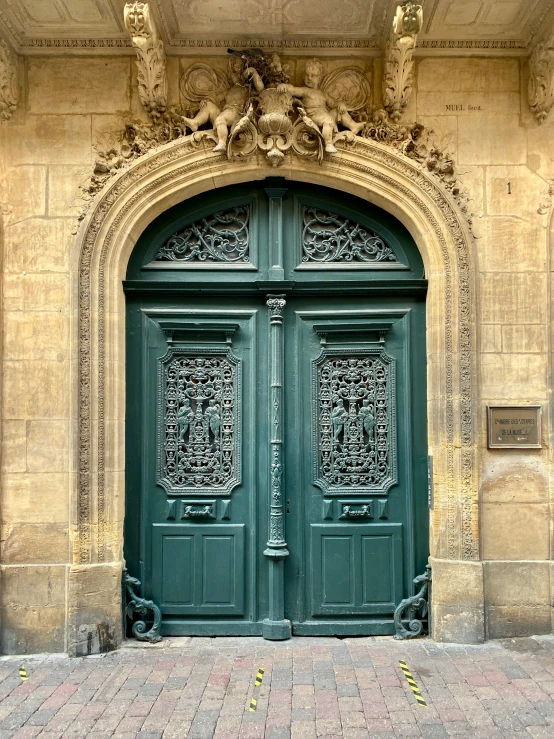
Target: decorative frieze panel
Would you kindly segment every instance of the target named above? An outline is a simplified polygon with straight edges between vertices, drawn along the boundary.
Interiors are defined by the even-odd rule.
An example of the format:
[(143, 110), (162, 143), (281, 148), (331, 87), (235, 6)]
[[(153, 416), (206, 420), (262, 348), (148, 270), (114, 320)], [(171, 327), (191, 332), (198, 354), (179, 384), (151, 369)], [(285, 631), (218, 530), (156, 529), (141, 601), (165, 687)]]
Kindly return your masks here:
[(170, 237), (159, 249), (155, 257), (155, 262), (198, 263), (208, 262), (231, 263), (245, 263), (249, 261), (249, 227), (250, 209), (248, 205), (230, 208), (202, 218)]
[(366, 263), (389, 263), (400, 264), (392, 248), (379, 236), (367, 228), (343, 216), (325, 211), (311, 206), (303, 206), (302, 262), (357, 264)]
[(179, 494), (188, 493), (212, 495), (226, 494), (239, 484), (241, 476), (240, 457), (240, 360), (233, 356), (230, 349), (185, 347), (170, 349), (167, 355), (160, 361), (159, 374), (158, 425), (158, 483), (169, 493)]
[(326, 495), (386, 492), (397, 480), (395, 390), (395, 360), (380, 349), (324, 349), (313, 365), (313, 390), (315, 483)]

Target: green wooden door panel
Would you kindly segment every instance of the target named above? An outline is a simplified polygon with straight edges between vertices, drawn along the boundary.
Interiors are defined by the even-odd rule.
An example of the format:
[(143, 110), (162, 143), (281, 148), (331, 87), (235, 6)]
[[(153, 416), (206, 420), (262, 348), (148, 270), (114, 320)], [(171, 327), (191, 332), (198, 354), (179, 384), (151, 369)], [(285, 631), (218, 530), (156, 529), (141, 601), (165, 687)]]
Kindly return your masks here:
[(204, 524), (178, 524), (166, 525), (154, 524), (152, 541), (153, 561), (153, 571), (160, 576), (153, 578), (153, 597), (165, 614), (208, 616), (230, 615), (241, 616), (244, 612), (245, 571), (244, 564), (244, 525)]
[[(410, 235), (392, 216), (367, 203), (317, 186), (272, 179), (198, 196), (165, 212), (146, 229), (131, 257), (124, 286), (127, 294), (126, 502), (125, 556), (129, 573), (141, 579), (143, 594), (161, 605), (164, 634), (243, 635), (281, 633), (284, 619), (290, 619), (294, 634), (392, 634), (394, 605), (412, 592), (412, 580), (425, 566), (429, 550), (426, 502), (425, 289), (422, 260)], [(274, 546), (281, 520), (274, 512), (283, 504), (285, 547)]]
[(391, 615), (403, 592), (402, 540), (402, 524), (357, 524), (353, 523), (348, 525), (332, 524), (311, 524), (311, 559), (313, 563), (312, 584), (312, 617), (325, 616)]

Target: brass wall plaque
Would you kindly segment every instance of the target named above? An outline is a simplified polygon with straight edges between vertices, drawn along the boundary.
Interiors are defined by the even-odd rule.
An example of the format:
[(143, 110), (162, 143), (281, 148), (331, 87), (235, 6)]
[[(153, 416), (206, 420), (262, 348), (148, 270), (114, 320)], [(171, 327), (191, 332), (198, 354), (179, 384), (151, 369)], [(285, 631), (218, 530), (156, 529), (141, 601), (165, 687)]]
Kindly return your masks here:
[(514, 405), (488, 406), (488, 448), (542, 448), (541, 437), (541, 425), (542, 405), (528, 405), (524, 406)]

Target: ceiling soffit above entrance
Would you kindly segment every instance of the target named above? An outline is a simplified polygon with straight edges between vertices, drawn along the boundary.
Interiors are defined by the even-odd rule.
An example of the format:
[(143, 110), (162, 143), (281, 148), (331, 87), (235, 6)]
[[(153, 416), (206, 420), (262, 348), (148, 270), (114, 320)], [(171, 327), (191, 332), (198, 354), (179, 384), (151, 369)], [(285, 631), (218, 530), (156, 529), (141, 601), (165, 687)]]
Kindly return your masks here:
[[(310, 53), (315, 49), (338, 53), (343, 49), (364, 54), (382, 54), (397, 3), (386, 0), (319, 0), (316, 14), (311, 0), (157, 0), (150, 3), (155, 20), (168, 52), (223, 53), (228, 46), (243, 47), (255, 46)], [(554, 10), (552, 0), (422, 0), (425, 22), (418, 40), (419, 53), (494, 53), (528, 54)], [(71, 52), (124, 53), (133, 54), (133, 48), (123, 22), (124, 0), (31, 0), (1, 0), (0, 5), (0, 31), (22, 54)]]

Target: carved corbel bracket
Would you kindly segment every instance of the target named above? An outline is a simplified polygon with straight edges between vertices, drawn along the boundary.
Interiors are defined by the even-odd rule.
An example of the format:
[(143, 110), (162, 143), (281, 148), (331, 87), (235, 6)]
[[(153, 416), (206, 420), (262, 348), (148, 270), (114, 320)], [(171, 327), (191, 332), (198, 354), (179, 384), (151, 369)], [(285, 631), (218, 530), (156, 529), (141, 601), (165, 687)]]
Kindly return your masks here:
[(16, 109), (19, 97), (19, 90), (17, 69), (15, 56), (7, 44), (4, 40), (0, 40), (0, 120), (9, 120)]
[(417, 36), (422, 27), (423, 19), (423, 12), (422, 7), (411, 0), (402, 5), (398, 5), (396, 11), (389, 40), (386, 51), (383, 84), (383, 91), (384, 107), (393, 121), (397, 122), (400, 118), (410, 99), (413, 82), (413, 52), (416, 46)]
[(538, 123), (541, 124), (547, 117), (554, 103), (554, 33), (550, 37), (537, 44), (529, 60), (528, 100), (531, 109)]
[(167, 104), (167, 88), (166, 59), (163, 41), (159, 38), (155, 24), (150, 12), (149, 3), (139, 2), (134, 2), (125, 4), (124, 11), (124, 21), (126, 29), (130, 33), (133, 45), (137, 54), (138, 84), (139, 94), (142, 104), (152, 118), (156, 119), (165, 112)]

